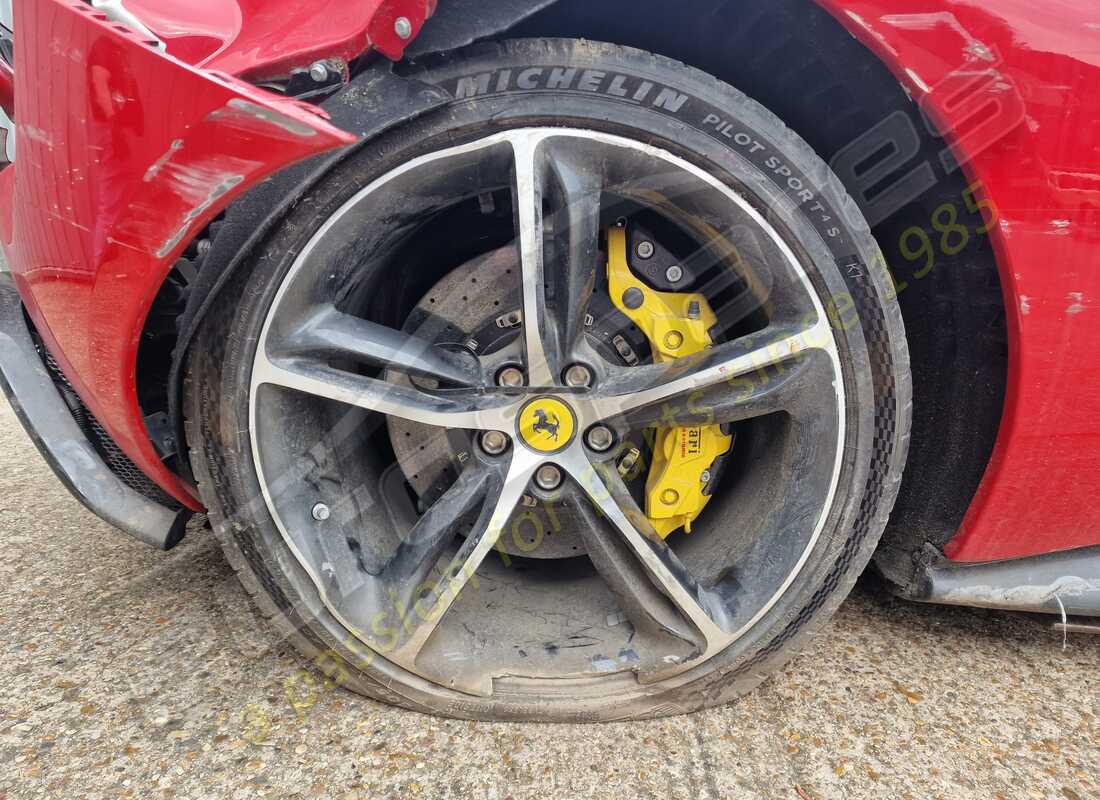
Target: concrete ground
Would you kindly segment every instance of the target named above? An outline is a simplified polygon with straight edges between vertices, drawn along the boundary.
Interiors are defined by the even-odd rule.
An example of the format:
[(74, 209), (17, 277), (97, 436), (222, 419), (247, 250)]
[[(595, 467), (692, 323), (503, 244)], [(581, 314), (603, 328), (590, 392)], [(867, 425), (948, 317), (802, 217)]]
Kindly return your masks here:
[(71, 499), (42, 461), (5, 403), (0, 403), (0, 800), (19, 798), (516, 798), (885, 798), (1051, 798), (1062, 800), (1100, 798), (1100, 637), (1070, 636), (1065, 645), (1044, 619), (991, 612), (908, 605), (859, 588), (824, 632), (816, 647), (743, 701), (704, 713), (656, 722), (594, 726), (482, 724), (436, 719), (394, 709), (321, 685), (261, 626), (210, 536), (197, 532), (170, 554), (157, 553), (111, 530)]

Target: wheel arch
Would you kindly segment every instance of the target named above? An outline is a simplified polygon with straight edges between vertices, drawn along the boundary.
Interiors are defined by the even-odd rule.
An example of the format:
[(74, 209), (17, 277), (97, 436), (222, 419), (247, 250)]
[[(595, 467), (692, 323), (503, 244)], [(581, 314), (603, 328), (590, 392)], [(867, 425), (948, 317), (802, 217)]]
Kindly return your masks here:
[[(146, 319), (136, 373), (138, 394), (152, 409), (165, 413), (172, 446), (185, 447), (182, 385), (189, 349), (209, 309), (240, 266), (268, 238), (310, 188), (367, 141), (391, 127), (414, 118), (445, 102), (450, 97), (432, 86), (396, 75), (389, 62), (378, 62), (362, 72), (323, 104), (334, 126), (357, 134), (358, 144), (302, 162), (280, 172), (251, 189), (196, 235), (163, 283)], [(184, 479), (194, 482), (187, 457), (175, 460)], [(370, 95), (371, 107), (365, 114), (361, 99)]]

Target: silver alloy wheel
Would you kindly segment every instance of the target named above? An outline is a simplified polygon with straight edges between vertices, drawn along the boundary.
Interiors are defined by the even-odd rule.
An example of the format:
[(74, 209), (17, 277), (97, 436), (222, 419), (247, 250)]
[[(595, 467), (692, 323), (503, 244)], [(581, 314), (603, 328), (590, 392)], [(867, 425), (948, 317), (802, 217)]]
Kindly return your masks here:
[[(566, 128), (521, 128), (414, 159), (362, 189), (321, 227), (298, 257), (274, 299), (258, 345), (251, 382), (250, 423), (253, 456), (264, 500), (285, 541), (335, 617), (358, 639), (391, 662), (442, 686), (488, 697), (497, 679), (518, 674), (514, 664), (463, 672), (437, 653), (425, 659), (425, 647), (493, 552), (542, 465), (554, 464), (608, 521), (672, 610), (639, 595), (633, 598), (658, 628), (692, 644), (689, 654), (639, 657), (551, 675), (531, 674), (530, 679), (633, 673), (641, 683), (688, 681), (691, 671), (744, 635), (782, 596), (804, 565), (830, 515), (841, 469), (845, 437), (845, 384), (833, 329), (817, 291), (788, 241), (734, 189), (689, 162), (659, 148), (604, 133)], [(707, 412), (716, 422), (738, 422), (793, 407), (797, 391), (822, 464), (811, 522), (802, 531), (779, 530), (800, 545), (769, 583), (749, 591), (698, 581), (666, 540), (656, 534), (607, 455), (585, 448), (583, 432), (600, 422), (618, 432), (658, 425), (669, 404), (704, 392), (708, 398)], [(465, 172), (498, 173), (512, 184), (521, 275), (521, 350), (527, 386), (496, 387), (500, 364), (434, 346), (431, 342), (339, 310), (329, 277), (332, 262), (379, 209), (444, 177), (460, 186)], [(601, 200), (608, 195), (645, 199), (689, 225), (712, 242), (723, 242), (723, 216), (756, 230), (770, 259), (762, 290), (772, 310), (766, 329), (719, 343), (692, 359), (634, 366), (612, 365), (585, 341), (583, 311), (592, 281), (592, 249), (599, 236)], [(504, 431), (513, 442), (501, 458), (473, 459), (446, 492), (401, 537), (384, 568), (373, 575), (339, 559), (322, 523), (302, 514), (301, 472), (271, 435), (276, 416), (264, 405), (269, 394), (286, 391), (450, 431)], [(552, 398), (568, 408), (576, 435), (556, 453), (534, 450), (516, 431), (521, 408), (534, 397)], [(564, 368), (578, 361), (594, 365), (599, 374), (592, 389), (565, 386)], [(545, 261), (547, 237), (566, 235), (563, 264)], [(374, 620), (396, 607), (402, 624), (380, 635)], [(386, 369), (372, 377), (331, 364), (342, 359)], [(595, 563), (602, 543), (593, 525), (580, 532)], [(462, 545), (453, 547), (456, 518), (476, 518)], [(549, 280), (561, 281), (560, 299), (551, 310), (545, 294)], [(806, 402), (807, 383), (788, 376), (812, 374), (813, 398)], [(393, 371), (427, 384), (385, 379)], [(780, 376), (756, 383), (751, 375)]]

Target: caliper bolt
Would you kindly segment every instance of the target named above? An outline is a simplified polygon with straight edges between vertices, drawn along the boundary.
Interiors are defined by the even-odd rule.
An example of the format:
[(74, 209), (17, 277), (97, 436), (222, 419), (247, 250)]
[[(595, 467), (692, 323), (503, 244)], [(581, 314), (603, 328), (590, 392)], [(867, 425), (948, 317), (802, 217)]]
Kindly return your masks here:
[(701, 474), (700, 479), (702, 484), (706, 484), (710, 482), (712, 476), (710, 470), (704, 470)]
[(636, 252), (639, 257), (643, 259), (649, 259), (655, 254), (655, 248), (652, 242), (646, 241), (642, 241), (637, 245)]
[(395, 33), (403, 40), (411, 37), (413, 31), (411, 21), (406, 17), (403, 16), (396, 19), (394, 26)]
[(666, 347), (673, 350), (677, 349), (683, 345), (684, 339), (683, 334), (678, 331), (673, 330), (668, 332), (665, 336), (664, 343)]
[(499, 431), (488, 431), (481, 435), (480, 443), (483, 451), (492, 456), (496, 456), (501, 454), (507, 450), (509, 442), (507, 435)]
[(682, 268), (678, 265), (673, 265), (667, 268), (665, 275), (668, 281), (672, 283), (678, 283), (683, 277), (684, 273)]
[(623, 304), (629, 309), (634, 310), (641, 307), (645, 299), (644, 293), (636, 287), (630, 287), (623, 293), (622, 300)]
[(331, 510), (325, 503), (318, 503), (313, 506), (311, 513), (314, 520), (321, 522), (328, 520), (331, 515)]
[(666, 489), (661, 495), (660, 499), (663, 504), (671, 506), (676, 504), (680, 498), (679, 493), (673, 489)]
[(608, 427), (601, 425), (596, 425), (588, 430), (586, 437), (586, 442), (591, 449), (597, 452), (607, 452), (614, 442), (614, 434)]
[(560, 470), (555, 466), (551, 464), (545, 464), (536, 471), (535, 478), (535, 482), (538, 487), (546, 491), (550, 491), (556, 489), (561, 485), (562, 477)]
[(592, 382), (592, 374), (588, 367), (581, 364), (574, 364), (567, 368), (564, 377), (565, 384), (570, 387), (577, 388), (582, 388), (591, 386)]
[(329, 76), (329, 68), (323, 61), (319, 61), (312, 64), (309, 69), (309, 74), (312, 80), (318, 83), (326, 81)]
[(525, 377), (523, 371), (516, 367), (506, 367), (501, 369), (497, 376), (497, 384), (503, 387), (514, 388), (523, 386), (525, 382)]

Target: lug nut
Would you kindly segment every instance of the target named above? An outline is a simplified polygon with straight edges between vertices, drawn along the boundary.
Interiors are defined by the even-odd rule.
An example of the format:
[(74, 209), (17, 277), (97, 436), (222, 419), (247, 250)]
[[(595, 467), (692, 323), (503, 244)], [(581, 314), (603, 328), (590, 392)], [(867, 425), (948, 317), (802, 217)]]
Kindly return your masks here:
[(513, 388), (522, 387), (525, 382), (525, 377), (523, 371), (516, 367), (505, 367), (497, 374), (497, 384), (503, 387)]
[(672, 283), (677, 283), (684, 277), (683, 269), (678, 265), (673, 265), (667, 268), (665, 275), (668, 281)]
[(538, 468), (535, 474), (535, 482), (538, 487), (546, 491), (550, 491), (560, 487), (562, 480), (562, 476), (560, 470), (555, 466), (551, 464), (546, 464)]
[(654, 254), (655, 248), (652, 242), (646, 241), (642, 241), (637, 245), (636, 252), (639, 257), (643, 259), (650, 259)]
[(399, 38), (403, 39), (408, 39), (412, 34), (412, 25), (410, 21), (407, 17), (402, 16), (395, 20), (394, 29)]
[(316, 503), (311, 510), (311, 515), (316, 521), (321, 522), (328, 520), (331, 515), (331, 510), (325, 503)]
[(582, 388), (591, 386), (592, 382), (592, 374), (588, 367), (580, 364), (575, 364), (567, 368), (564, 377), (565, 384), (570, 387), (577, 388)]
[(591, 449), (597, 452), (605, 452), (613, 445), (615, 437), (613, 433), (608, 427), (601, 425), (597, 425), (590, 428), (586, 436), (586, 442)]
[(507, 435), (499, 431), (487, 431), (481, 437), (480, 443), (483, 451), (492, 456), (496, 456), (501, 454), (507, 450), (509, 442)]

